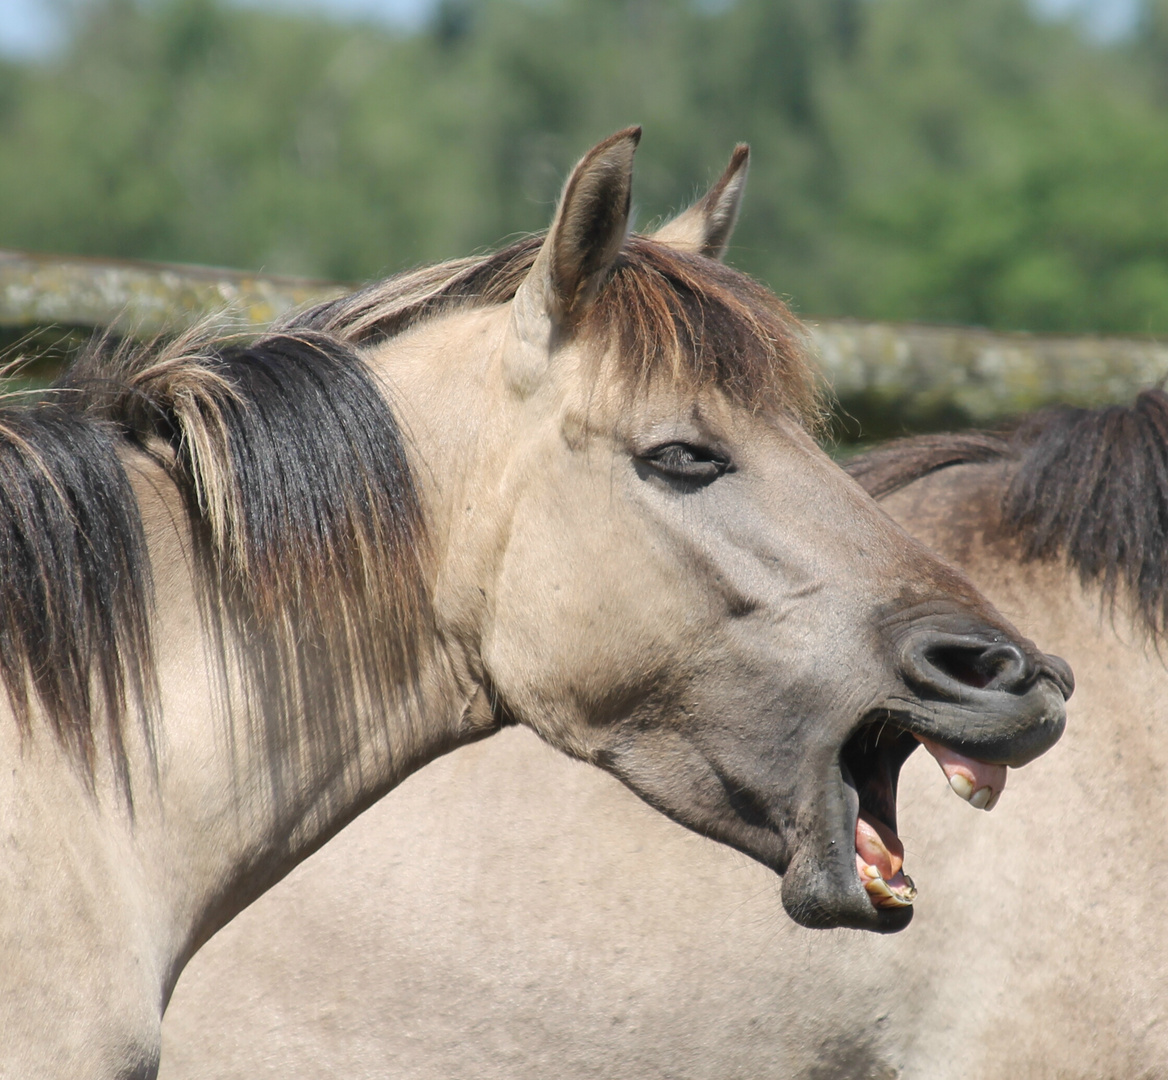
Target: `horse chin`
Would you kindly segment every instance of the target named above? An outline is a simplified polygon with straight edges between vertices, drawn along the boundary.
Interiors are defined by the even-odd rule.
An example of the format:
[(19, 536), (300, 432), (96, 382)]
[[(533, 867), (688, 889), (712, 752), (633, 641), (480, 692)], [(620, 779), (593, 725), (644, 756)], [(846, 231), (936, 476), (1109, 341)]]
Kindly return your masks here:
[(914, 910), (911, 904), (889, 908), (877, 908), (857, 876), (853, 854), (848, 851), (836, 852), (842, 845), (837, 841), (831, 851), (815, 850), (816, 845), (808, 844), (797, 852), (783, 877), (782, 898), (785, 910), (795, 922), (812, 930), (842, 927), (886, 933), (896, 932), (907, 927), (911, 921)]

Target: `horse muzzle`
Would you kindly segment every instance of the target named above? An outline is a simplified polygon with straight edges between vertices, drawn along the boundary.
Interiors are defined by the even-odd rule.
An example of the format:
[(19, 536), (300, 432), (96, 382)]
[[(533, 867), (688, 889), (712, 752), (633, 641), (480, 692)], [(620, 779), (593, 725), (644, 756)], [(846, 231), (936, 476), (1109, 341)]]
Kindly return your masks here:
[(1073, 676), (1065, 661), (1039, 653), (1030, 643), (990, 628), (954, 628), (949, 618), (940, 626), (915, 626), (894, 651), (900, 686), (880, 705), (870, 710), (853, 729), (828, 767), (829, 777), (810, 792), (799, 819), (798, 841), (783, 878), (783, 904), (794, 920), (808, 927), (845, 926), (882, 932), (901, 930), (911, 922), (916, 886), (903, 870), (904, 850), (896, 833), (896, 791), (900, 768), (920, 743), (937, 759), (952, 790), (975, 808), (992, 810), (1005, 784), (1006, 768), (1024, 765), (1054, 745), (1065, 726), (1065, 701), (1073, 690)]

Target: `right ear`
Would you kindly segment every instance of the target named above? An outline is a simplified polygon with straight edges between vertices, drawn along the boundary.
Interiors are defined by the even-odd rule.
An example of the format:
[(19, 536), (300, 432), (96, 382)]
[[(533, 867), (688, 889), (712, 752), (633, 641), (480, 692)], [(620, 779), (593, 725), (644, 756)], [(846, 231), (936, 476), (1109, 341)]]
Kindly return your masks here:
[(555, 337), (569, 334), (594, 299), (628, 236), (633, 157), (641, 135), (641, 127), (630, 127), (594, 146), (578, 163), (566, 183), (552, 225), (532, 267), (517, 292), (512, 305), (512, 322), (520, 348), (508, 364), (508, 377), (517, 390), (527, 393), (539, 380)]
[(704, 197), (654, 233), (652, 238), (675, 249), (720, 260), (724, 255), (737, 220), (748, 171), (749, 146), (740, 143), (735, 149), (727, 169)]

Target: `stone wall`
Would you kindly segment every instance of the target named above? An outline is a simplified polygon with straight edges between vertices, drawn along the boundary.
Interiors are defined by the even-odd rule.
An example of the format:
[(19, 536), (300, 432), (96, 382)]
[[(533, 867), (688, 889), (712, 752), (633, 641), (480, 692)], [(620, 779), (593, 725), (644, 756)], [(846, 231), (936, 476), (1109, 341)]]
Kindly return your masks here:
[[(841, 404), (843, 438), (882, 437), (902, 431), (990, 423), (1052, 403), (1088, 405), (1128, 401), (1141, 387), (1157, 384), (1168, 376), (1168, 346), (1150, 339), (993, 333), (973, 328), (810, 319), (811, 335), (827, 378)], [(149, 334), (180, 327), (216, 311), (244, 326), (261, 326), (288, 309), (343, 292), (345, 285), (201, 267), (30, 254), (0, 251), (0, 334), (5, 345), (24, 338), (38, 346), (72, 342), (96, 328), (111, 326), (130, 333)]]

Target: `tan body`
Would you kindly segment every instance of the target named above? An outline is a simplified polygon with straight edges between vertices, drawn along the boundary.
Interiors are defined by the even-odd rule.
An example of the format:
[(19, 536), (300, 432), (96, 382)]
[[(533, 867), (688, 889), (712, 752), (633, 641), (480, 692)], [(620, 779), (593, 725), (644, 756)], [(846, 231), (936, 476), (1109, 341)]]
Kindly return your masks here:
[(922, 891), (911, 930), (895, 937), (803, 930), (782, 917), (775, 882), (756, 864), (657, 818), (612, 780), (560, 759), (520, 731), (461, 752), (404, 785), (225, 930), (190, 967), (166, 1020), (163, 1076), (171, 1080), (255, 1080), (262, 1077), (561, 1078), (868, 1080), (1109, 1080), (1162, 1077), (1168, 1062), (1168, 948), (1161, 930), (1168, 910), (1157, 884), (1168, 866), (1161, 838), (1168, 827), (1168, 672), (1120, 606), (1113, 621), (1097, 594), (1060, 565), (1019, 564), (1010, 546), (982, 541), (994, 519), (1004, 465), (948, 469), (884, 500), (893, 517), (963, 567), (1012, 620), (1071, 660), (1079, 680), (1064, 738), (1048, 756), (1015, 776), (992, 815), (978, 814), (938, 782), (935, 764), (918, 751), (900, 777), (901, 833)]
[[(211, 933), (406, 774), (459, 740), (459, 700), (448, 676), (440, 681), (428, 669), (429, 729), (412, 741), (397, 738), (393, 758), (372, 741), (350, 755), (346, 770), (283, 791), (279, 812), (273, 808), (264, 755), (249, 745), (247, 726), (212, 709), (219, 690), (211, 646), (206, 642), (190, 574), (191, 548), (180, 502), (164, 472), (137, 458), (130, 466), (145, 517), (158, 590), (156, 634), (161, 723), (156, 779), (140, 738), (127, 747), (135, 795), (132, 818), (108, 768), (99, 764), (95, 792), (43, 730), (22, 741), (7, 716), (0, 723), (4, 760), (14, 763), (0, 778), (0, 806), (5, 856), (0, 862), (0, 1077), (150, 1077), (157, 1066), (160, 1016), (183, 964)], [(363, 781), (353, 783), (358, 761)]]
[[(148, 632), (159, 693), (151, 724), (58, 708), (57, 735), (36, 702), (28, 717), (0, 715), (0, 1076), (73, 1079), (153, 1076), (158, 1061), (161, 1016), (182, 967), (208, 937), (369, 805), (431, 759), (511, 724), (524, 724), (560, 751), (610, 771), (659, 811), (747, 853), (782, 877), (783, 904), (805, 925), (902, 929), (913, 913), (906, 900), (875, 902), (856, 871), (858, 799), (839, 766), (844, 747), (856, 768), (875, 769), (886, 751), (862, 742), (879, 726), (902, 748), (926, 737), (999, 768), (1027, 763), (1058, 740), (1071, 683), (1066, 666), (1023, 639), (964, 578), (903, 533), (816, 446), (805, 427), (816, 405), (795, 322), (771, 293), (709, 259), (628, 234), (632, 161), (638, 130), (599, 143), (573, 172), (547, 239), (525, 240), (492, 256), (428, 268), (340, 300), (243, 349), (132, 358), (94, 388), (65, 390), (87, 415), (5, 413), (5, 483), (33, 485), (26, 532), (48, 557), (56, 550), (37, 512), (62, 500), (72, 462), (20, 450), (62, 428), (110, 441), (93, 423), (107, 417), (134, 485), (155, 592)], [(400, 429), (414, 482), (386, 451)], [(74, 729), (93, 732), (91, 760), (68, 746)], [(396, 641), (413, 642), (387, 688)], [(39, 654), (18, 625), (9, 635), (28, 658)], [(876, 811), (895, 823), (895, 801), (876, 799)], [(99, 652), (115, 645), (91, 632), (84, 642)], [(87, 625), (101, 626), (102, 604), (89, 604)], [(101, 537), (90, 526), (79, 561)], [(75, 513), (60, 529), (84, 532)]]

